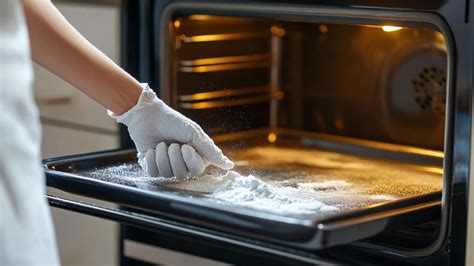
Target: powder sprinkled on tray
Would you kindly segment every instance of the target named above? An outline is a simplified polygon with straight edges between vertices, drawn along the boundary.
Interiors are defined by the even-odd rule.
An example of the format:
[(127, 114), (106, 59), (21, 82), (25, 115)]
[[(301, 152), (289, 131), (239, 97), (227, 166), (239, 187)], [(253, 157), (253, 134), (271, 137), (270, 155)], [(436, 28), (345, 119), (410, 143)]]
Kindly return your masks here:
[(245, 176), (233, 171), (230, 171), (222, 177), (223, 185), (217, 188), (215, 192), (208, 196), (236, 206), (248, 207), (273, 212), (277, 212), (281, 214), (308, 214), (318, 212), (328, 212), (337, 211), (338, 208), (324, 204), (318, 201), (294, 197), (280, 193), (258, 178), (251, 175)]

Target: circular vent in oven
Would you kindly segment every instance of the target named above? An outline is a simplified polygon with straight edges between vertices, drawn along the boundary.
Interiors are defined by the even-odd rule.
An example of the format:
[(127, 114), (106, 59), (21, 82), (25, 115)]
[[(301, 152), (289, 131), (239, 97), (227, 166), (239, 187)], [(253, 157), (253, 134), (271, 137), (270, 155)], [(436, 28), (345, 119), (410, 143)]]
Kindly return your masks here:
[(445, 47), (441, 45), (435, 40), (426, 37), (399, 44), (390, 52), (385, 62), (381, 77), (380, 90), (380, 105), (382, 113), (382, 123), (388, 136), (396, 143), (406, 144), (429, 148), (442, 149), (444, 141), (444, 127), (446, 96), (447, 55)]
[(444, 116), (445, 112), (446, 96), (446, 72), (443, 68), (436, 66), (426, 66), (419, 73), (416, 78), (412, 79), (412, 83), (415, 94), (415, 101), (421, 109), (426, 110), (430, 110)]

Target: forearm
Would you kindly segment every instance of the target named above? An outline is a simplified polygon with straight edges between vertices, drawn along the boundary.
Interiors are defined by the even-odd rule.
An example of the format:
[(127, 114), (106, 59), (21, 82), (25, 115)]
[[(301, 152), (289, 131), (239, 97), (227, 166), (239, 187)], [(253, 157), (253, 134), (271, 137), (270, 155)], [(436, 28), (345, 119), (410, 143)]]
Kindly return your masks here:
[(68, 82), (105, 107), (117, 114), (122, 114), (135, 105), (141, 92), (140, 84), (84, 38), (71, 26), (49, 0), (22, 0), (29, 30), (31, 49), (33, 60)]

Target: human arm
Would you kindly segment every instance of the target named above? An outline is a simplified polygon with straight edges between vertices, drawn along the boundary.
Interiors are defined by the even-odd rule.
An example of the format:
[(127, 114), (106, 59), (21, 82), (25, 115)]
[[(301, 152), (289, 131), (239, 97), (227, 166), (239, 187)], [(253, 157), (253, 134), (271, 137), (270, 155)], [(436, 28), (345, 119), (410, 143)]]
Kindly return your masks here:
[(36, 62), (73, 85), (106, 108), (110, 110), (110, 115), (118, 121), (126, 125), (138, 151), (139, 162), (149, 175), (176, 176), (182, 178), (189, 174), (198, 175), (202, 173), (207, 165), (212, 164), (228, 170), (233, 167), (233, 163), (224, 156), (221, 151), (199, 125), (175, 111), (160, 100), (148, 86), (137, 81), (108, 58), (77, 32), (60, 13), (49, 0), (22, 0), (29, 29), (32, 57)]
[(82, 36), (62, 15), (49, 0), (22, 0), (29, 31), (31, 50), (33, 60), (50, 71), (54, 73), (80, 90), (98, 103), (117, 114), (121, 114), (130, 109), (137, 101), (141, 92), (140, 83), (123, 70)]

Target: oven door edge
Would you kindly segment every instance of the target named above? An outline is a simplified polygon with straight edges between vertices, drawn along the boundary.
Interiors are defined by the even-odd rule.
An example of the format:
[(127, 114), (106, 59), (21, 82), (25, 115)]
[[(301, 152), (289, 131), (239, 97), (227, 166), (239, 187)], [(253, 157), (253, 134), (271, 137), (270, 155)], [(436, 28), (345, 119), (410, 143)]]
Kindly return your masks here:
[(277, 256), (278, 256), (304, 263), (308, 263), (316, 265), (338, 265), (339, 263), (329, 259), (320, 257), (313, 254), (310, 256), (304, 256), (291, 252), (281, 250), (253, 243), (244, 242), (237, 239), (228, 238), (209, 232), (204, 231), (202, 228), (198, 228), (160, 218), (153, 217), (142, 214), (138, 214), (120, 209), (114, 209), (98, 205), (94, 205), (86, 202), (81, 202), (49, 195), (46, 196), (50, 206), (53, 207), (88, 215), (141, 228), (148, 230), (152, 229), (159, 231), (170, 231), (175, 233), (189, 235), (196, 238), (204, 238), (213, 241), (218, 241), (224, 243), (233, 245), (244, 248), (249, 248)]

